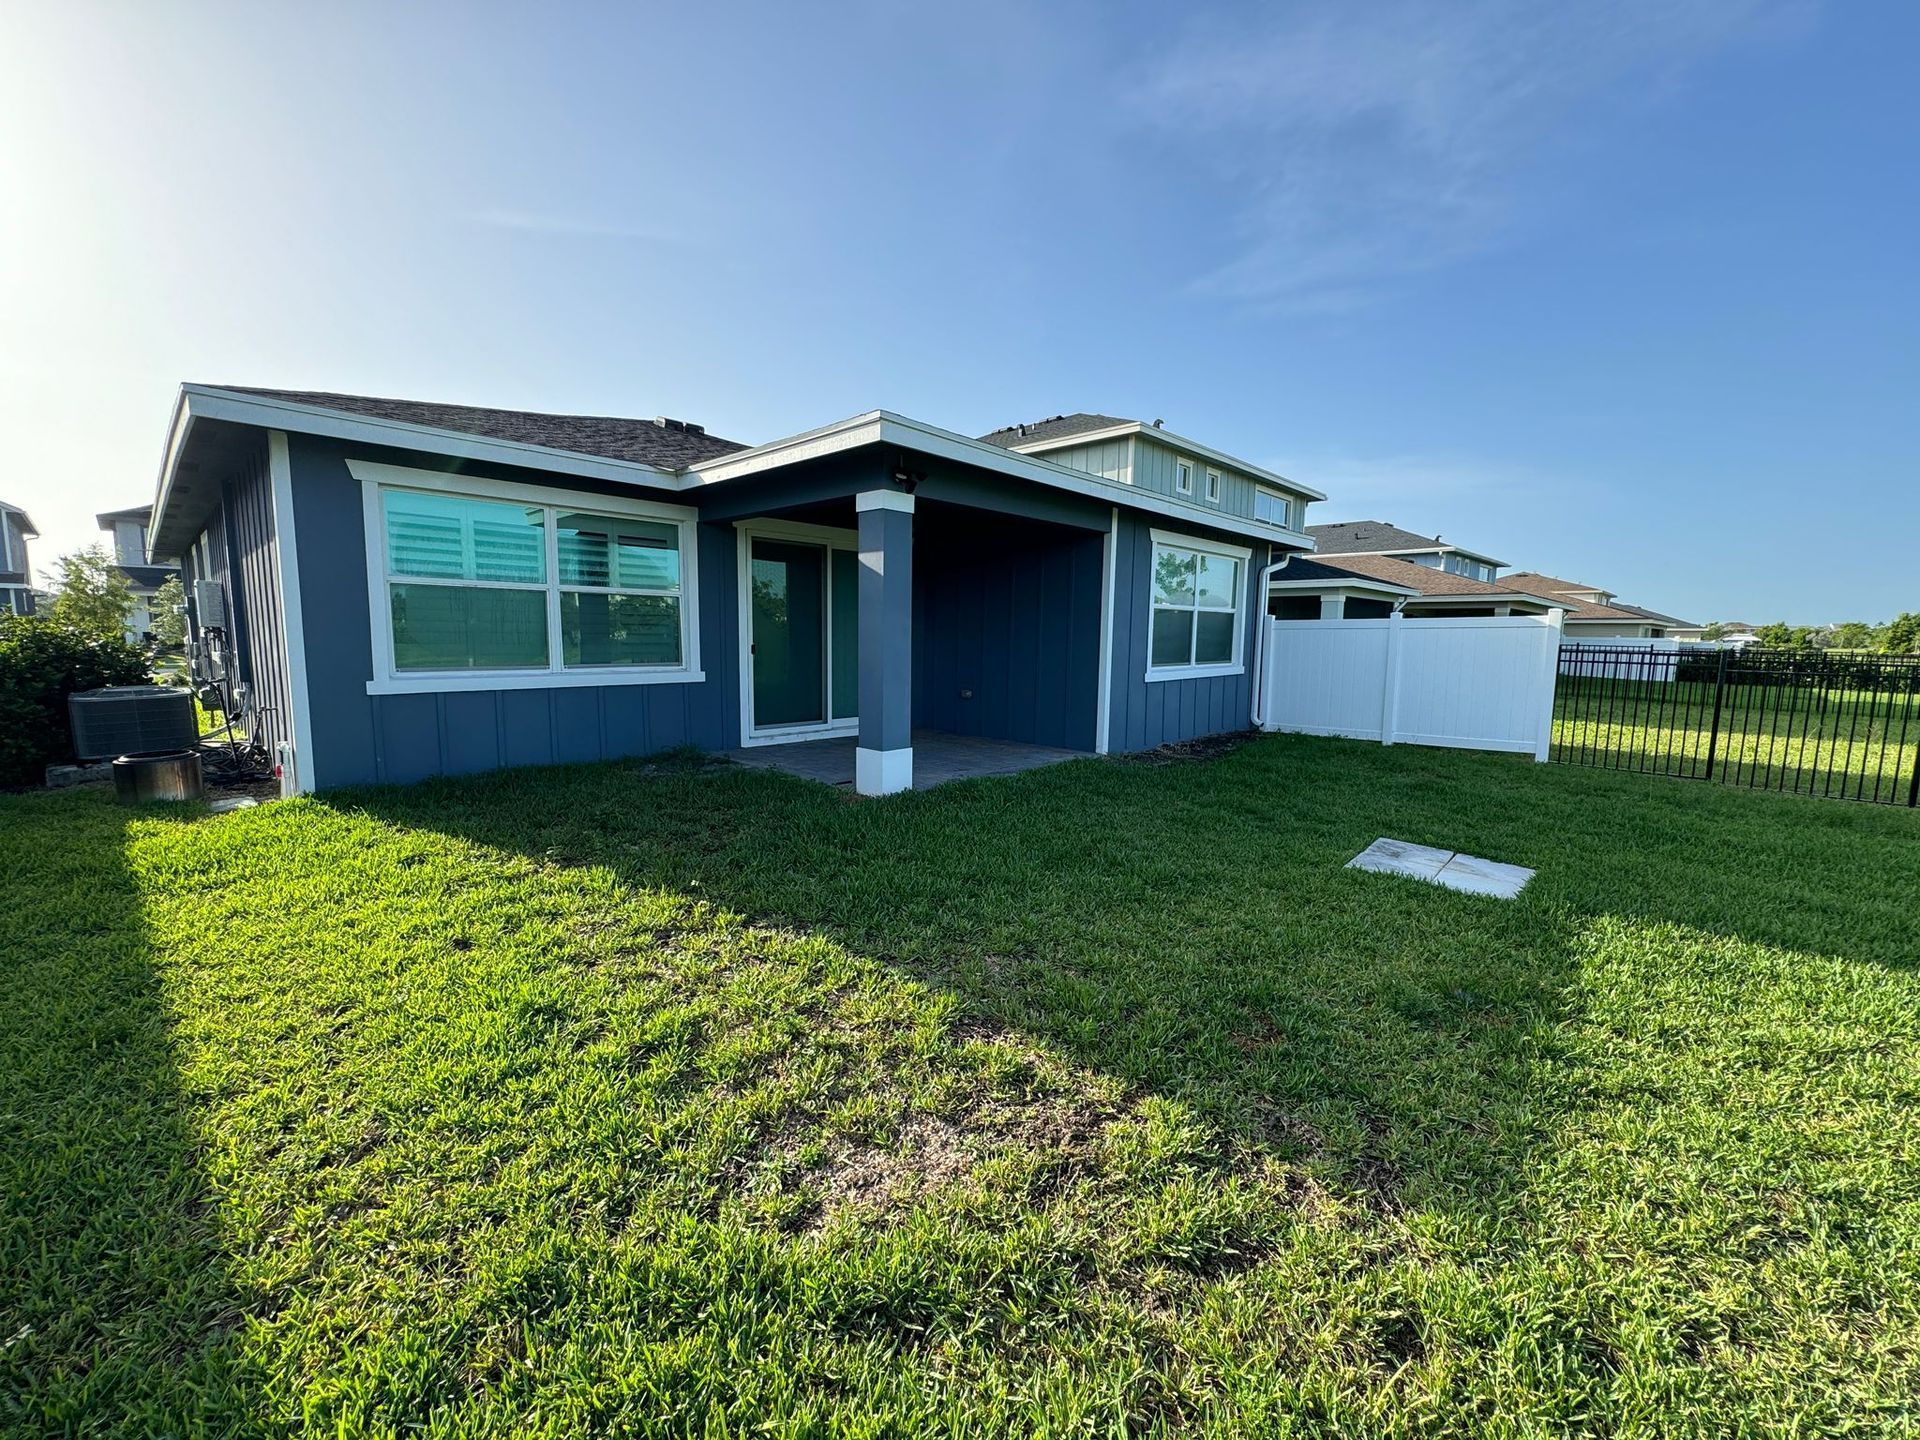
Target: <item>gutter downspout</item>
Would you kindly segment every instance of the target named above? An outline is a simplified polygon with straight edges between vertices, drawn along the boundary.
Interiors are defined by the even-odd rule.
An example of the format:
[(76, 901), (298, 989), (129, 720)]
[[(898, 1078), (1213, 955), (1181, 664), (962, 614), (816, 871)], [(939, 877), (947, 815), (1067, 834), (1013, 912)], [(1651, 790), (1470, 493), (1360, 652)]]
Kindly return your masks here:
[(1264, 643), (1270, 603), (1269, 585), (1275, 574), (1285, 566), (1292, 557), (1291, 552), (1284, 559), (1270, 563), (1261, 573), (1258, 583), (1260, 603), (1256, 621), (1257, 625), (1254, 669), (1251, 702), (1251, 722), (1256, 730), (1263, 729), (1265, 716), (1263, 701), (1265, 686), (1264, 659)]

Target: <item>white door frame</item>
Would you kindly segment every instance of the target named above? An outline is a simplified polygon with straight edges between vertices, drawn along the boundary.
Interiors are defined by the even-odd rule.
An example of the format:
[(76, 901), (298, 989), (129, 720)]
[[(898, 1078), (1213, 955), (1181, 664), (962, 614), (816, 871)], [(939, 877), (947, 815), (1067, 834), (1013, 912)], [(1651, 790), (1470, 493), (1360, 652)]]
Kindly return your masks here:
[(815, 544), (828, 551), (843, 550), (858, 555), (858, 531), (756, 517), (735, 522), (737, 535), (738, 653), (740, 684), (740, 734), (742, 747), (796, 743), (823, 738), (858, 737), (859, 716), (832, 718), (833, 632), (832, 561), (828, 554), (823, 600), (824, 707), (828, 718), (825, 723), (792, 725), (756, 729), (753, 720), (752, 614), (751, 595), (751, 544), (757, 538)]

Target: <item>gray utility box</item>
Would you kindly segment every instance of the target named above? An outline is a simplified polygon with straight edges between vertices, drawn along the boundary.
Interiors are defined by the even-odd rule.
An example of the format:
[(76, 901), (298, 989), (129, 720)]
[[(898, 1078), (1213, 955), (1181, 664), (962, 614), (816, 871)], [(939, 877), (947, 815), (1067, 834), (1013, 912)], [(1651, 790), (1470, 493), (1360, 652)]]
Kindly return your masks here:
[(75, 692), (68, 699), (75, 754), (82, 761), (136, 754), (189, 750), (197, 747), (198, 737), (192, 697), (186, 689), (150, 685), (114, 687)]

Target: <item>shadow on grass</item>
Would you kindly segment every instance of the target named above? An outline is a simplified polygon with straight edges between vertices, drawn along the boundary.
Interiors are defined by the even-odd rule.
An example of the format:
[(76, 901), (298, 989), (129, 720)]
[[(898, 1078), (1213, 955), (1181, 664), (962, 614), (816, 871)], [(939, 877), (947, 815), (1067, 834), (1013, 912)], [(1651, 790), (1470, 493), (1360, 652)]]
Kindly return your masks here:
[(559, 864), (607, 867), (624, 884), (700, 897), (759, 923), (814, 932), (958, 999), (964, 1022), (1023, 1033), (1135, 1090), (1189, 1103), (1243, 1145), (1284, 1158), (1327, 1160), (1333, 1176), (1377, 1203), (1495, 1203), (1488, 1177), (1519, 1175), (1541, 1121), (1529, 1084), (1549, 1055), (1567, 984), (1569, 917), (1550, 906), (1497, 904), (1342, 870), (1344, 861), (1381, 832), (1433, 836), (1452, 802), (1445, 794), (1402, 797), (1399, 824), (1387, 826), (1367, 785), (1322, 756), (1303, 769), (1259, 747), (1213, 764), (1088, 763), (870, 803), (777, 775), (696, 764), (524, 772), (336, 798), (397, 825), (442, 833)]
[[(336, 798), (385, 820), (563, 864), (607, 867), (623, 883), (692, 894), (761, 922), (815, 931), (957, 997), (968, 1017), (1025, 1032), (1134, 1088), (1191, 1103), (1245, 1143), (1289, 1157), (1316, 1150), (1358, 1187), (1397, 1202), (1499, 1210), (1568, 1100), (1552, 1084), (1557, 1030), (1574, 998), (1581, 930), (1594, 915), (1642, 916), (1797, 949), (1898, 963), (1911, 959), (1912, 920), (1893, 885), (1883, 906), (1862, 903), (1862, 866), (1886, 864), (1885, 830), (1905, 818), (1452, 752), (1395, 753), (1342, 742), (1271, 736), (1213, 763), (1091, 762), (865, 803), (807, 782), (690, 761), (517, 772)], [(1542, 876), (1510, 905), (1344, 870), (1345, 860), (1381, 834), (1537, 866)]]
[(0, 1431), (10, 1434), (191, 1434), (196, 1415), (232, 1412), (242, 1380), (229, 1342), (241, 1313), (224, 1271), (215, 1213), (178, 1079), (139, 897), (123, 855), (129, 814), (105, 796), (0, 798), (0, 952), (6, 963), (0, 998)]

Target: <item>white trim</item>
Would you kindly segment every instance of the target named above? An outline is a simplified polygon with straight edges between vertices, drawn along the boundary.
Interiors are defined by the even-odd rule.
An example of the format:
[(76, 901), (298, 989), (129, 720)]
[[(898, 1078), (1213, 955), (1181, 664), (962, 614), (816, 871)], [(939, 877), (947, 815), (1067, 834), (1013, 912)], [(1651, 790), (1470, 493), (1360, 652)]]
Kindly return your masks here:
[[(773, 519), (746, 518), (736, 521), (737, 667), (739, 679), (739, 735), (742, 748), (785, 744), (858, 735), (859, 715), (835, 718), (832, 714), (833, 642), (832, 551), (858, 553), (858, 531)], [(756, 728), (753, 718), (751, 544), (757, 537), (815, 545), (828, 552), (823, 598), (824, 721)]]
[[(1207, 553), (1235, 559), (1243, 569), (1236, 586), (1235, 623), (1232, 661), (1227, 662), (1178, 666), (1155, 666), (1152, 661), (1152, 617), (1155, 609), (1149, 576), (1146, 681), (1152, 683), (1177, 680), (1237, 675), (1246, 672), (1246, 626), (1248, 618), (1251, 549), (1175, 532), (1153, 529), (1150, 533), (1153, 548), (1164, 547)], [(1202, 613), (1196, 605), (1193, 614)]]
[(1120, 511), (1117, 506), (1111, 508), (1109, 526), (1103, 541), (1102, 604), (1100, 620), (1099, 661), (1100, 672), (1096, 694), (1097, 708), (1095, 754), (1110, 754), (1111, 696), (1113, 677), (1112, 655), (1115, 636), (1115, 600), (1117, 577), (1117, 551)]
[(1203, 459), (1281, 487), (1309, 500), (1326, 500), (1325, 494), (1286, 477), (1162, 428), (1134, 421), (1098, 430), (1020, 444), (1012, 448), (1024, 454), (1074, 447), (1132, 436), (1151, 437), (1173, 449), (1189, 450)]
[(856, 746), (856, 791), (862, 795), (879, 796), (911, 789), (913, 782), (913, 752), (911, 746), (882, 751)]
[(1193, 479), (1194, 465), (1190, 459), (1175, 455), (1175, 493), (1183, 495), (1192, 495), (1194, 491)]
[(597, 511), (601, 514), (682, 521), (698, 519), (699, 511), (693, 506), (626, 495), (567, 490), (548, 486), (436, 471), (350, 458), (345, 463), (354, 479), (399, 488), (433, 491), (455, 495)]
[(870, 490), (857, 493), (855, 505), (856, 512), (888, 510), (911, 514), (915, 512), (915, 499), (913, 495), (893, 490)]
[[(348, 470), (360, 482), (372, 675), (365, 688), (368, 695), (418, 694), (704, 682), (700, 645), (697, 510), (624, 495), (602, 495), (348, 459)], [(548, 667), (537, 669), (398, 671), (393, 654), (384, 520), (380, 497), (384, 489), (413, 490), (537, 505), (544, 509), (546, 579), (540, 585), (479, 581), (439, 581), (426, 577), (403, 577), (400, 583), (538, 591), (547, 596)], [(578, 510), (610, 516), (658, 520), (675, 524), (679, 541), (681, 662), (678, 666), (566, 667), (561, 639), (560, 594), (600, 588), (562, 585), (557, 564), (556, 512)]]
[[(1267, 584), (1268, 593), (1279, 592), (1326, 593), (1334, 592), (1367, 594), (1418, 599), (1422, 593), (1409, 587), (1356, 577), (1352, 580), (1319, 579), (1273, 580)], [(1469, 598), (1468, 603), (1479, 603)]]
[(1175, 531), (1167, 531), (1156, 528), (1150, 531), (1152, 542), (1157, 545), (1164, 544), (1183, 548), (1201, 550), (1238, 559), (1244, 562), (1251, 559), (1251, 548)]
[(1217, 468), (1210, 466), (1205, 469), (1206, 481), (1205, 499), (1210, 503), (1218, 504), (1221, 500), (1222, 492), (1222, 472)]
[(281, 622), (285, 644), (290, 700), (291, 756), (294, 772), (290, 786), (283, 774), (283, 793), (309, 793), (313, 790), (314, 742), (306, 657), (298, 545), (294, 512), (288, 437), (284, 430), (269, 430), (267, 439), (274, 525), (274, 552), (280, 588)]
[[(1506, 562), (1444, 542), (1429, 545), (1405, 547), (1394, 549), (1328, 552), (1323, 557), (1332, 562), (1346, 555), (1398, 558), (1406, 555), (1423, 554), (1443, 555), (1454, 553), (1492, 565), (1497, 570), (1508, 566)], [(1319, 528), (1334, 528), (1342, 522), (1332, 522)]]
[(602, 687), (704, 682), (704, 672), (609, 670), (602, 674), (574, 668), (560, 671), (416, 672), (369, 681), (365, 689), (369, 696)]
[(687, 474), (688, 488), (723, 482), (874, 444), (898, 445), (941, 458), (1011, 476), (1170, 520), (1226, 531), (1248, 539), (1278, 543), (1300, 551), (1312, 551), (1314, 543), (1308, 535), (1140, 489), (1135, 486), (946, 431), (891, 412), (874, 411), (746, 451), (737, 452), (691, 468)]

